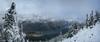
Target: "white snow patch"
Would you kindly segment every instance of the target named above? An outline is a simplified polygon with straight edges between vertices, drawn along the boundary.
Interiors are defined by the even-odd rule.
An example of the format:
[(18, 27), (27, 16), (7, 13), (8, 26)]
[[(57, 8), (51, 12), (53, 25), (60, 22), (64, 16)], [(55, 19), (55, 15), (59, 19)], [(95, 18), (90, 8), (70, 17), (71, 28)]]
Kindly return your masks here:
[(99, 38), (100, 40), (100, 24), (96, 24), (92, 29), (88, 28), (84, 28), (84, 29), (79, 31), (75, 36), (74, 34), (74, 37), (66, 39), (65, 39), (61, 42), (100, 42)]

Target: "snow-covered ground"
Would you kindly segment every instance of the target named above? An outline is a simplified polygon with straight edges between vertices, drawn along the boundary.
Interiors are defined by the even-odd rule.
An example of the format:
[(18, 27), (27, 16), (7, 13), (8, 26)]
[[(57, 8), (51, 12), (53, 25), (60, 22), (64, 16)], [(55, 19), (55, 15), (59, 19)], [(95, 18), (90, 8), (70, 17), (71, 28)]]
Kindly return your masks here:
[(81, 30), (75, 35), (71, 38), (65, 39), (61, 42), (100, 42), (100, 23), (97, 23), (92, 29), (88, 28), (85, 28)]

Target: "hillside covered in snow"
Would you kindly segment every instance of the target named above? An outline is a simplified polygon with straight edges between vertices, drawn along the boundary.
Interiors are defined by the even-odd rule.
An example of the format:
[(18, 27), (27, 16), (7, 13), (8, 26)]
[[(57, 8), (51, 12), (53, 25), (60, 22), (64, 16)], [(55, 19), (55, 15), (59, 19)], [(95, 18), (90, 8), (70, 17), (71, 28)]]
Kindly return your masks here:
[(98, 23), (94, 26), (93, 27), (92, 29), (89, 28), (85, 28), (81, 30), (75, 35), (71, 38), (65, 39), (61, 42), (100, 42), (99, 38), (100, 40), (100, 33), (99, 35), (100, 29), (100, 23)]

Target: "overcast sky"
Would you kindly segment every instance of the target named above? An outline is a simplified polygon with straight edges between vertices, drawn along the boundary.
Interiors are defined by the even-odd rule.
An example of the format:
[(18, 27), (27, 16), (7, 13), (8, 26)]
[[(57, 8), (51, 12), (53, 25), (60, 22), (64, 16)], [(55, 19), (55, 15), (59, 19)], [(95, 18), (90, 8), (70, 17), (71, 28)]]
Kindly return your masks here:
[[(34, 14), (36, 15), (43, 16), (47, 17), (60, 19), (61, 18), (69, 18), (67, 19), (71, 18), (80, 19), (80, 21), (83, 17), (84, 19), (84, 16), (88, 13), (90, 13), (90, 11), (96, 9), (96, 10), (100, 10), (99, 6), (100, 7), (99, 3), (100, 5), (100, 0), (15, 0), (16, 6), (16, 10), (18, 14), (18, 15), (31, 16)], [(6, 11), (6, 9), (10, 7), (11, 3), (11, 0), (0, 0), (0, 12), (5, 11)]]

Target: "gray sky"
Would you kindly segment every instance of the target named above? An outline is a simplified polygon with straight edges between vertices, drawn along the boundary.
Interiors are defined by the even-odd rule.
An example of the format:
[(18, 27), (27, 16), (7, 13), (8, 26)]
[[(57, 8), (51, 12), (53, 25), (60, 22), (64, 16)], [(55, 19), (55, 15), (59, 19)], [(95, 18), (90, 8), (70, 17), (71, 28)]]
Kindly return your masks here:
[[(15, 0), (16, 4), (16, 10), (19, 16), (20, 15), (25, 16), (29, 16), (29, 17), (33, 15), (33, 14), (46, 17), (55, 18), (60, 19), (61, 18), (65, 18), (70, 19), (70, 18), (74, 19), (72, 18), (80, 20), (83, 18), (84, 18), (84, 15), (85, 17), (87, 13), (90, 13), (90, 11), (96, 9), (96, 10), (100, 10), (99, 6), (100, 7), (99, 5), (100, 3), (99, 4), (100, 0)], [(0, 12), (8, 10), (6, 9), (9, 8), (11, 3), (11, 0), (0, 0)]]

